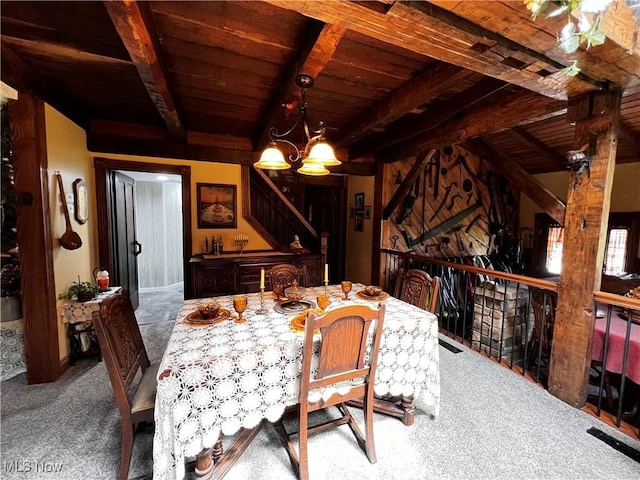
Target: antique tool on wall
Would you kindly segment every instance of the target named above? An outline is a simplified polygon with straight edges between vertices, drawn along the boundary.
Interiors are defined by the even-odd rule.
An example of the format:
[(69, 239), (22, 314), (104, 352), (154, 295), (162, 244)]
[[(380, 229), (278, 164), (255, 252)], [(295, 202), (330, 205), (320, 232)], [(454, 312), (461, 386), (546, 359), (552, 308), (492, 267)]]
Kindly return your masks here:
[(451, 200), (447, 208), (448, 211), (451, 212), (454, 206), (455, 200), (458, 198), (462, 198), (462, 196), (460, 194), (456, 193), (451, 199)]
[(481, 219), (482, 215), (483, 214), (477, 214), (468, 225), (465, 229), (465, 233), (469, 233), (475, 224)]
[(451, 190), (454, 186), (458, 187), (456, 182), (452, 182), (451, 184), (446, 187), (444, 197), (434, 212), (432, 216), (429, 220), (429, 222), (433, 221), (440, 212), (445, 205)]
[(461, 225), (457, 225), (459, 226), (454, 227), (447, 231), (448, 234), (451, 234), (455, 233), (456, 235), (457, 243), (457, 247), (460, 252), (464, 252), (465, 248), (460, 236), (460, 230), (464, 227)]
[(462, 185), (463, 191), (467, 193), (467, 205), (469, 204), (471, 199), (472, 193), (473, 184), (471, 180), (469, 179), (465, 179), (462, 183)]
[(441, 165), (439, 150), (436, 156), (435, 154), (436, 159), (435, 160), (435, 179), (434, 184), (435, 182), (433, 193), (434, 191), (434, 199), (438, 199), (437, 198), (439, 194), (439, 181)]
[(402, 208), (396, 220), (396, 224), (401, 224), (411, 213), (416, 199), (419, 193), (420, 176), (419, 175), (414, 184), (414, 193), (413, 195), (410, 193), (405, 196), (403, 203)]
[(467, 208), (456, 215), (450, 218), (433, 228), (425, 232), (415, 239), (410, 239), (406, 231), (402, 232), (406, 242), (409, 247), (412, 247), (421, 243), (442, 233), (455, 226), (481, 206), (481, 202), (479, 201)]
[(65, 231), (59, 240), (61, 248), (62, 247), (69, 250), (74, 250), (80, 248), (82, 245), (82, 240), (78, 233), (73, 231), (72, 228), (69, 216), (69, 212), (63, 185), (62, 177), (60, 173), (56, 172), (57, 179), (59, 187), (61, 200), (63, 206), (63, 210), (65, 218), (66, 227)]

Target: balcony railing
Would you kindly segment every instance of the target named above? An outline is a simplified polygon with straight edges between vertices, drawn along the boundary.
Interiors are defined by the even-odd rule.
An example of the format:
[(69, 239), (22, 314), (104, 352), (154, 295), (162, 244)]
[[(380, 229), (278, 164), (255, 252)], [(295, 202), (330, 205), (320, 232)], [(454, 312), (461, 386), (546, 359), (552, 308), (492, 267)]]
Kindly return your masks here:
[[(454, 261), (437, 259), (382, 249), (382, 286), (388, 291), (394, 291), (398, 271), (416, 268), (440, 278), (440, 293), (437, 311), (441, 333), (496, 361), (546, 388), (552, 347), (558, 283), (494, 270), (489, 257), (459, 257)], [(594, 351), (593, 376), (588, 401), (595, 402), (591, 413), (600, 417), (604, 402), (619, 427), (629, 409), (640, 409), (640, 405), (632, 405), (640, 402), (640, 388), (634, 380), (636, 373), (640, 378), (640, 326), (633, 323), (630, 315), (619, 317), (622, 309), (640, 310), (640, 301), (598, 291), (594, 298), (595, 309), (606, 313), (604, 318), (597, 319), (593, 345), (605, 351)]]

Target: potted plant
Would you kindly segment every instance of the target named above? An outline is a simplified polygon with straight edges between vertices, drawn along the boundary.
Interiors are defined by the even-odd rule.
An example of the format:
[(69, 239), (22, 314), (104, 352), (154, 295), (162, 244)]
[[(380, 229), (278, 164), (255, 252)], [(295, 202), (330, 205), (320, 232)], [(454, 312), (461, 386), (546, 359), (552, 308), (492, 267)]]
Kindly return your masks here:
[(66, 292), (60, 294), (59, 299), (73, 300), (75, 296), (75, 299), (80, 302), (85, 302), (93, 299), (99, 294), (99, 288), (97, 284), (92, 282), (82, 282), (78, 280), (77, 282), (73, 282)]

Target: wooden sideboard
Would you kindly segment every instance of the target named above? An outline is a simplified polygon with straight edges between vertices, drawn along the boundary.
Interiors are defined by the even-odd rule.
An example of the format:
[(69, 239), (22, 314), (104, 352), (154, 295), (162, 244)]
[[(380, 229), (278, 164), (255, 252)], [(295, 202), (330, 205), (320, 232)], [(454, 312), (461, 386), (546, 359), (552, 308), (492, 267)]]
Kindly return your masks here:
[(270, 252), (260, 252), (234, 253), (218, 255), (199, 255), (192, 258), (189, 263), (192, 280), (193, 292), (186, 292), (186, 298), (197, 298), (236, 293), (249, 293), (259, 291), (260, 272), (263, 267), (267, 274), (271, 267), (278, 264), (292, 264), (298, 267), (306, 266), (309, 280), (309, 286), (321, 285), (323, 272), (323, 256), (319, 254), (298, 254), (268, 251)]

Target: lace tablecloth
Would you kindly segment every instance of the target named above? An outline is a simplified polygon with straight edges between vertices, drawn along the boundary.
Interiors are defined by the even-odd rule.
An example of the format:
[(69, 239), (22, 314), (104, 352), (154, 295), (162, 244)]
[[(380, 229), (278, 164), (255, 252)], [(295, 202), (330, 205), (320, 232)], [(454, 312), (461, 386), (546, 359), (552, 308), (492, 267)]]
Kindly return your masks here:
[(13, 321), (0, 323), (0, 381), (8, 380), (19, 374), (27, 371), (24, 355), (23, 336), (24, 338), (23, 319)]
[[(294, 315), (275, 312), (272, 294), (265, 298), (266, 315), (255, 314), (260, 305), (259, 294), (249, 294), (245, 323), (239, 324), (229, 320), (217, 325), (195, 327), (182, 322), (186, 315), (194, 311), (201, 300), (187, 300), (182, 305), (160, 366), (155, 411), (154, 462), (154, 479), (183, 479), (185, 472), (184, 459), (214, 445), (220, 433), (231, 436), (242, 428), (254, 428), (264, 419), (274, 422), (282, 416), (286, 407), (297, 403), (302, 359), (302, 334), (292, 330), (289, 324)], [(440, 389), (437, 318), (432, 314), (389, 296), (385, 302), (386, 310), (374, 390), (379, 395), (420, 395), (432, 416), (439, 414)], [(339, 286), (329, 286), (332, 299), (329, 309), (344, 305), (360, 303), (374, 307), (377, 303), (359, 299), (354, 295), (364, 286), (354, 283), (349, 303), (338, 299), (342, 294)], [(232, 296), (215, 298), (225, 308), (233, 313)], [(323, 291), (324, 287), (307, 288), (307, 300), (315, 299), (315, 295)]]
[(107, 291), (99, 293), (95, 299), (85, 302), (80, 302), (71, 300), (62, 304), (60, 312), (62, 322), (68, 324), (83, 323), (92, 322), (93, 318), (93, 314), (98, 312), (101, 304), (105, 299), (121, 290), (122, 287), (119, 286), (111, 288)]

